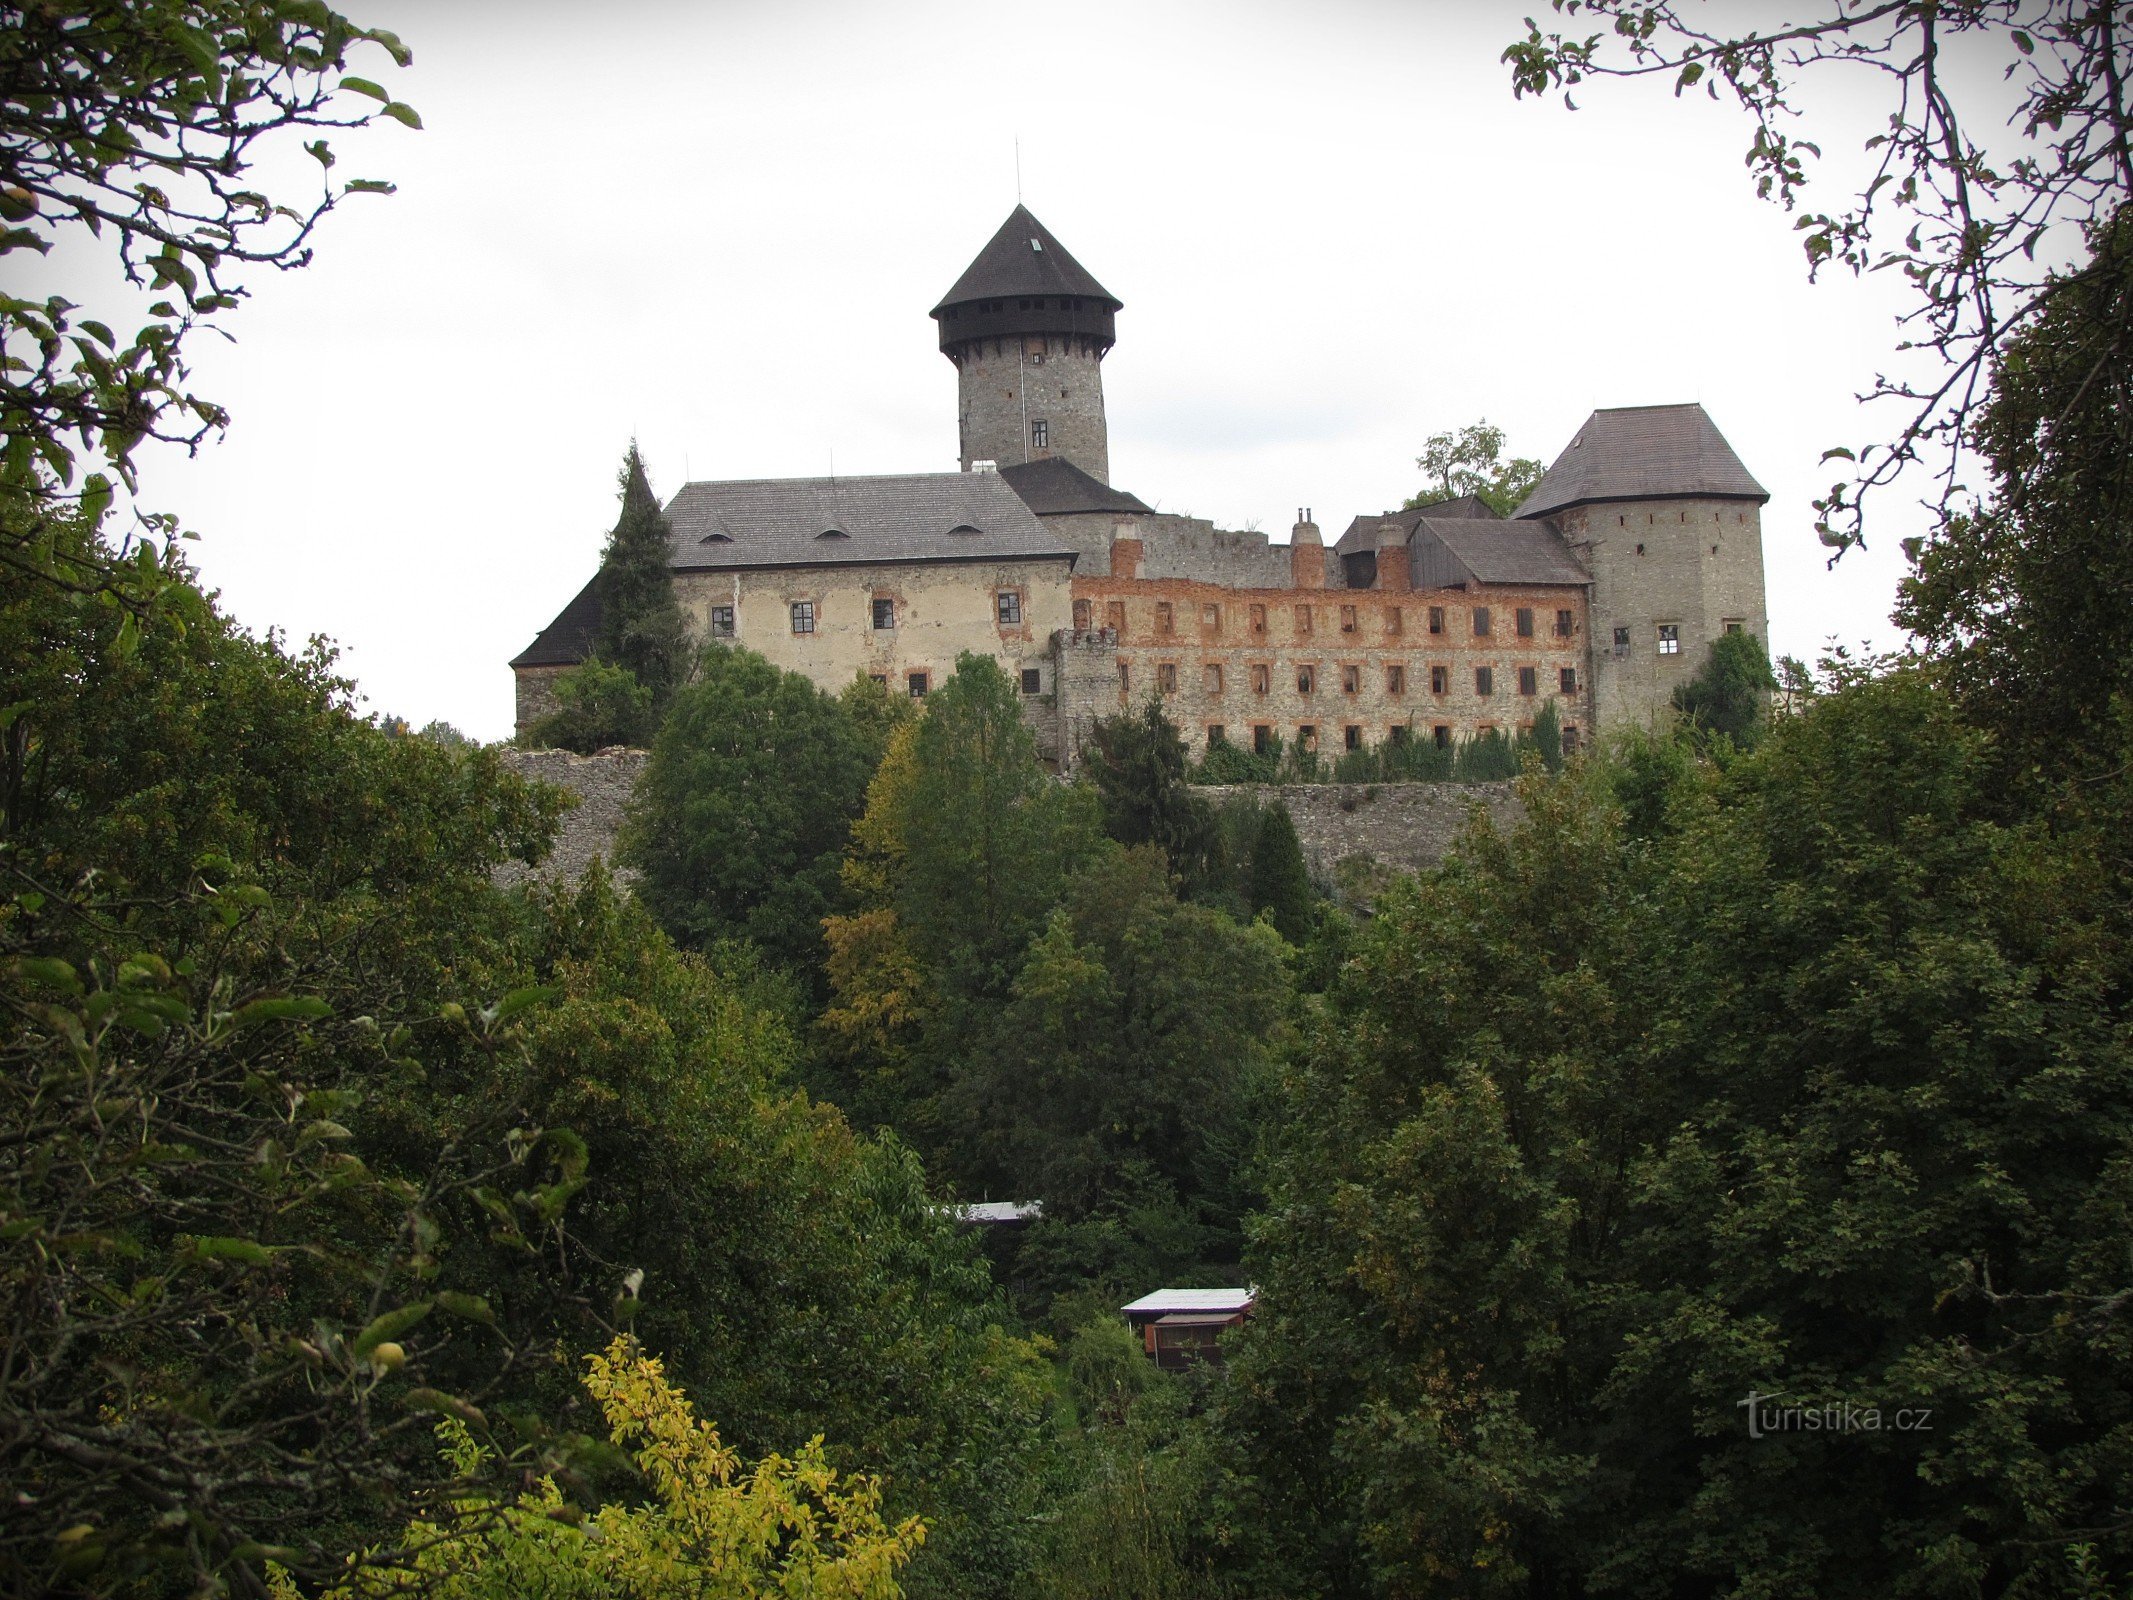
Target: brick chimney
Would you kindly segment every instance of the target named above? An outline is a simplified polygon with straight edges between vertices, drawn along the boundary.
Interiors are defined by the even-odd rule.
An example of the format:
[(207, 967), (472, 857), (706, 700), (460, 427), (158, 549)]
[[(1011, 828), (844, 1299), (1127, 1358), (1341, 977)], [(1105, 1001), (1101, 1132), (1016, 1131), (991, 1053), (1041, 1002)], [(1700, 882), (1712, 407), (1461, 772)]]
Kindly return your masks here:
[(1412, 590), (1412, 574), (1409, 537), (1397, 518), (1380, 518), (1376, 531), (1376, 588), (1389, 593), (1406, 593)]
[(1324, 546), (1320, 530), (1307, 508), (1299, 508), (1298, 519), (1293, 528), (1291, 542), (1292, 586), (1301, 589), (1323, 589), (1326, 579)]
[(1115, 524), (1111, 552), (1111, 575), (1116, 578), (1133, 579), (1139, 577), (1144, 551), (1144, 546), (1139, 525), (1131, 521), (1121, 521)]

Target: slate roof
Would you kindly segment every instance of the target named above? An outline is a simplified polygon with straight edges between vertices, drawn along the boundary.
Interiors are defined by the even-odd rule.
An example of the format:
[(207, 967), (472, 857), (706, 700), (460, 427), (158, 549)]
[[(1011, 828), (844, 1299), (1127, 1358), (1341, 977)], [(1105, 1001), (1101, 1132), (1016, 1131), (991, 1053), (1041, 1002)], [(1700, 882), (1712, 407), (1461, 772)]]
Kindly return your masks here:
[(1520, 518), (1541, 517), (1574, 505), (1601, 501), (1699, 497), (1768, 500), (1769, 494), (1750, 474), (1699, 403), (1595, 410), (1514, 515)]
[(1477, 496), (1468, 495), (1378, 515), (1358, 515), (1332, 547), (1339, 556), (1377, 551), (1382, 530), (1396, 527), (1400, 532), (1395, 544), (1406, 543), (1418, 522), (1426, 518), (1482, 519), (1500, 522), (1500, 516)]
[(1053, 535), (998, 473), (938, 473), (894, 476), (697, 482), (685, 485), (665, 508), (673, 533), (670, 562), (677, 571), (956, 561), (1074, 559), (1075, 552)]
[(1024, 205), (1018, 204), (1001, 228), (986, 245), (930, 314), (938, 317), (945, 307), (973, 300), (1042, 294), (1089, 297), (1103, 300), (1114, 313), (1123, 305), (1065, 250)]
[(1575, 560), (1566, 544), (1550, 527), (1530, 522), (1485, 521), (1481, 519), (1421, 517), (1410, 536), (1417, 587), (1423, 586), (1424, 545), (1433, 542), (1476, 582), (1488, 584), (1537, 585), (1584, 585), (1591, 581), (1589, 573)]
[(1151, 509), (1131, 493), (1110, 487), (1065, 458), (1056, 456), (999, 467), (999, 476), (1008, 483), (1035, 514), (1042, 516), (1104, 511), (1152, 514)]
[(598, 595), (596, 574), (521, 654), (509, 663), (512, 668), (541, 666), (575, 666), (585, 659), (600, 625), (602, 609)]

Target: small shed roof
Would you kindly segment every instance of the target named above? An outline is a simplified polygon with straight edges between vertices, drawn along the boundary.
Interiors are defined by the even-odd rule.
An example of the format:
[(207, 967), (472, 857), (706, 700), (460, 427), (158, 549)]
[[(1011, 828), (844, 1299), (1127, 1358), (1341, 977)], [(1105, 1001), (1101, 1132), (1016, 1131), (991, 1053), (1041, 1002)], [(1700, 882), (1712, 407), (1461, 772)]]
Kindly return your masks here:
[(1120, 1308), (1127, 1316), (1159, 1316), (1174, 1313), (1217, 1313), (1231, 1315), (1248, 1308), (1256, 1297), (1256, 1289), (1240, 1288), (1160, 1289)]
[(1693, 403), (1595, 410), (1515, 514), (1521, 518), (1539, 517), (1579, 504), (1599, 501), (1697, 497), (1769, 500), (1768, 492), (1752, 477), (1700, 404)]
[(1111, 487), (1063, 457), (1054, 456), (1000, 467), (997, 474), (1012, 487), (1034, 513), (1044, 516), (1108, 510), (1136, 514), (1151, 514), (1151, 508), (1131, 493)]

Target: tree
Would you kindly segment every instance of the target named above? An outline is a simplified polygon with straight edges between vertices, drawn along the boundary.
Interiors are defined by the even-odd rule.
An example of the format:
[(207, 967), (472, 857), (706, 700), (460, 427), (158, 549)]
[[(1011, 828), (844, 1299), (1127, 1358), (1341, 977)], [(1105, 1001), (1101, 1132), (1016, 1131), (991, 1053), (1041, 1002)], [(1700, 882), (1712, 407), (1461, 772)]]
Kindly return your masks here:
[[(1381, 897), (1289, 1087), (1273, 1193), (1251, 1270), (1264, 1291), (1224, 1400), (1224, 1429), (1256, 1471), (1240, 1524), (1281, 1530), (1266, 1560), (1287, 1592), (1817, 1594), (2113, 1592), (2133, 1569), (2124, 1419), (2133, 1384), (2124, 1238), (2133, 1165), (2133, 1064), (2119, 1026), (2124, 944), (2098, 935), (2118, 915), (2116, 887), (2093, 874), (2091, 842), (1997, 824), (1991, 752), (1922, 673), (1910, 670), (1834, 688), (1725, 769), (1682, 764), (1665, 834), (1628, 830), (1599, 763), (1523, 789), (1527, 818), (1509, 838), (1480, 826), (1441, 872)], [(1742, 1407), (1792, 1404), (1790, 1425)]]
[(529, 749), (567, 749), (584, 755), (615, 746), (643, 747), (650, 743), (657, 726), (652, 693), (628, 669), (594, 658), (559, 675), (554, 684), (555, 709), (528, 725), (521, 742)]
[(1160, 848), (1189, 893), (1205, 885), (1212, 870), (1216, 843), (1212, 811), (1190, 786), (1185, 745), (1157, 699), (1152, 696), (1139, 717), (1118, 716), (1101, 720), (1094, 729), (1094, 758), (1088, 766), (1101, 802), (1105, 831), (1123, 845), (1151, 843)]
[[(125, 567), (101, 547), (71, 539), (53, 516), (67, 500), (97, 523), (113, 498), (105, 471), (80, 472), (82, 455), (96, 459), (130, 490), (137, 487), (132, 454), (144, 438), (196, 446), (228, 421), (221, 407), (188, 389), (184, 339), (238, 307), (250, 269), (303, 267), (320, 221), (351, 194), (392, 190), (377, 179), (333, 180), (329, 134), (384, 117), (419, 128), (417, 113), (347, 67), (358, 46), (373, 43), (401, 67), (412, 57), (389, 31), (363, 27), (311, 0), (97, 0), (81, 7), (14, 7), (0, 36), (0, 254), (70, 248), (83, 235), (114, 252), (128, 284), (163, 294), (130, 338), (64, 296), (0, 295), (0, 434), (0, 489), (13, 503), (0, 525), (0, 558), (19, 573), (108, 593), (138, 610), (154, 602), (156, 566)], [(300, 182), (264, 193), (260, 173), (277, 170), (280, 148), (307, 133), (321, 176), (315, 197), (299, 198)], [(149, 530), (174, 536), (170, 518), (149, 517)]]
[(636, 443), (632, 441), (618, 476), (622, 507), (594, 580), (601, 619), (592, 650), (597, 659), (628, 672), (648, 695), (654, 722), (686, 675), (688, 660), (687, 628), (674, 594), (671, 564), (671, 529), (650, 486)]
[[(821, 1594), (860, 1600), (895, 1600), (903, 1593), (895, 1578), (925, 1538), (924, 1524), (911, 1517), (892, 1528), (881, 1517), (879, 1484), (841, 1476), (829, 1463), (819, 1437), (801, 1446), (791, 1461), (773, 1454), (746, 1471), (712, 1424), (696, 1419), (687, 1398), (666, 1381), (660, 1362), (620, 1337), (603, 1353), (589, 1357), (584, 1386), (601, 1407), (614, 1445), (628, 1450), (651, 1503), (611, 1502), (584, 1516), (549, 1477), (509, 1502), (474, 1493), (454, 1500), (445, 1518), (415, 1521), (398, 1542), (410, 1555), (327, 1591), (327, 1600), (404, 1594), (411, 1587), (444, 1600), (501, 1600), (518, 1596), (627, 1595), (639, 1600), (735, 1600)], [(456, 1418), (440, 1426), (454, 1479), (479, 1482), (487, 1475), (483, 1448)], [(275, 1600), (299, 1600), (301, 1590), (278, 1574)]]
[(706, 648), (696, 678), (676, 695), (632, 798), (620, 849), (623, 859), (643, 870), (643, 899), (675, 938), (698, 947), (723, 937), (746, 937), (797, 969), (819, 972), (823, 957), (821, 919), (838, 905), (841, 858), (865, 794), (871, 768), (858, 734), (840, 703), (797, 673), (782, 672), (754, 652), (714, 644)]
[[(1965, 514), (1961, 456), (2008, 346), (2092, 273), (2075, 261), (2133, 195), (2133, 37), (2115, 0), (1952, 0), (1936, 4), (1840, 4), (1803, 22), (1728, 36), (1671, 0), (1552, 0), (1559, 16), (1604, 22), (1606, 29), (1581, 38), (1530, 26), (1504, 53), (1518, 95), (1572, 88), (1593, 77), (1671, 78), (1677, 95), (1699, 84), (1716, 100), (1722, 85), (1756, 124), (1747, 160), (1759, 193), (1793, 209), (1822, 151), (1795, 131), (1794, 98), (1803, 84), (1864, 66), (1883, 92), (1865, 149), (1870, 177), (1849, 209), (1802, 214), (1797, 223), (1811, 273), (1834, 260), (1855, 272), (1900, 271), (1916, 292), (1898, 348), (1932, 358), (1878, 377), (1874, 394), (1895, 400), (1904, 419), (1889, 442), (1831, 449), (1824, 457), (1857, 461), (1855, 473), (1817, 502), (1820, 537), (1837, 553), (1864, 537), (1864, 498), (1931, 457), (1943, 516)], [(1983, 49), (2004, 63), (2011, 96), (1963, 64)], [(1996, 151), (1982, 129), (2011, 97), (2010, 137)], [(2098, 353), (2119, 374), (2104, 387), (2122, 393), (2128, 351), (2120, 340)]]
[(1701, 736), (1723, 736), (1742, 748), (1752, 743), (1764, 721), (1768, 697), (1777, 682), (1761, 640), (1743, 630), (1722, 635), (1711, 643), (1708, 654), (1695, 676), (1675, 688), (1673, 706)]
[(1432, 481), (1431, 486), (1404, 503), (1407, 510), (1472, 494), (1501, 516), (1511, 515), (1539, 481), (1544, 470), (1541, 462), (1527, 458), (1500, 459), (1506, 434), (1484, 420), (1455, 431), (1431, 435), (1416, 463)]
[(1274, 926), (1291, 944), (1300, 945), (1307, 940), (1312, 924), (1313, 899), (1307, 869), (1295, 828), (1286, 807), (1277, 803), (1264, 809), (1250, 859), (1250, 903), (1252, 911), (1269, 913)]
[(1994, 394), (1979, 418), (1975, 441), (1992, 466), (1995, 500), (1944, 521), (1913, 553), (1913, 572), (1903, 587), (1896, 619), (1922, 637), (1968, 716), (2000, 738), (2010, 778), (2026, 790), (2033, 775), (2095, 774), (2119, 765), (2125, 744), (2122, 724), (2133, 686), (2133, 467), (2133, 363), (2126, 360), (2127, 328), (2133, 324), (2133, 211), (2123, 210), (2095, 234), (2092, 263), (2068, 280), (2028, 327), (2005, 342), (1993, 374)]

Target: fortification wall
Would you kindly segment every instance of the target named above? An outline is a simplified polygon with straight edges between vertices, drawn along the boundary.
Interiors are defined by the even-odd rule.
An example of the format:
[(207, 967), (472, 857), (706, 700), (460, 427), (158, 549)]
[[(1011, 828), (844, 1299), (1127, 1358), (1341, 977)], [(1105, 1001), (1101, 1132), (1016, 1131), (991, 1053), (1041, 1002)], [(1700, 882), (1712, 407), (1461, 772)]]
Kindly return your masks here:
[(1341, 861), (1360, 856), (1383, 867), (1412, 871), (1436, 866), (1463, 832), (1477, 806), (1486, 809), (1502, 829), (1512, 826), (1523, 813), (1511, 784), (1407, 783), (1209, 786), (1199, 791), (1217, 805), (1230, 796), (1244, 796), (1266, 806), (1278, 801), (1289, 809), (1312, 878), (1328, 885), (1338, 880)]
[[(496, 872), (498, 886), (511, 887), (535, 878), (578, 878), (596, 855), (612, 865), (616, 840), (625, 807), (648, 758), (646, 750), (615, 748), (586, 757), (565, 750), (502, 751), (504, 766), (522, 777), (561, 787), (577, 797), (577, 805), (562, 818), (554, 851), (538, 869), (517, 862), (507, 863)], [(617, 876), (627, 883), (636, 874), (624, 871)]]
[[(1520, 810), (1509, 783), (1485, 784), (1355, 784), (1210, 786), (1197, 791), (1215, 804), (1241, 794), (1262, 804), (1283, 803), (1291, 813), (1309, 869), (1317, 880), (1334, 884), (1344, 860), (1360, 856), (1385, 868), (1416, 870), (1438, 864), (1466, 826), (1475, 806), (1485, 807), (1503, 827), (1513, 824)], [(512, 863), (499, 870), (496, 881), (507, 888), (532, 878), (577, 877), (596, 855), (611, 864), (625, 807), (647, 759), (646, 751), (620, 748), (585, 757), (561, 750), (504, 752), (505, 765), (519, 775), (563, 787), (579, 802), (564, 818), (553, 855), (537, 870)]]

